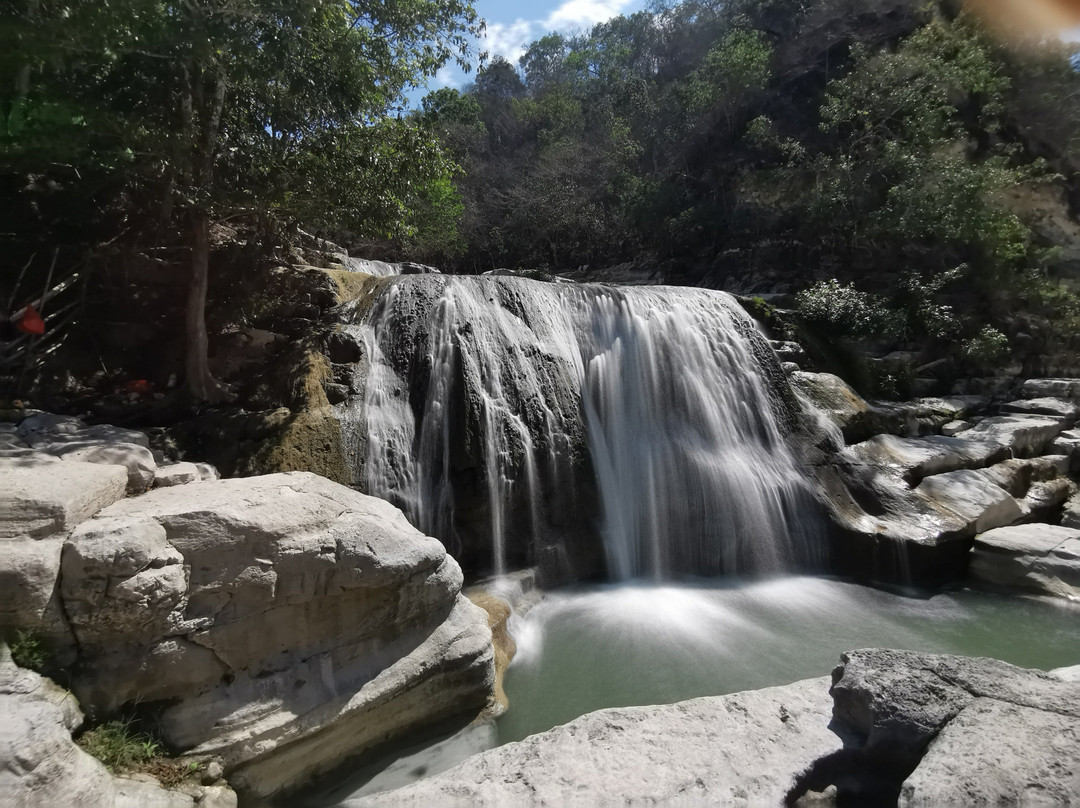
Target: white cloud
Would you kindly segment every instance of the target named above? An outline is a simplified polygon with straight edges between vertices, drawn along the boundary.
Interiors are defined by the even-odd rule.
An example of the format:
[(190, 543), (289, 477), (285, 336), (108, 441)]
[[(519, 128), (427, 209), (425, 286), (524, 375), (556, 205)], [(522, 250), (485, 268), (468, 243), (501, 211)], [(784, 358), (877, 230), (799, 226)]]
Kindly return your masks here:
[(524, 54), (526, 46), (537, 37), (537, 31), (543, 24), (539, 21), (529, 21), (518, 18), (515, 22), (507, 24), (501, 23), (489, 23), (486, 28), (486, 34), (483, 48), (488, 51), (490, 56), (502, 56), (514, 63)]
[(566, 0), (556, 8), (545, 18), (530, 20), (519, 18), (511, 23), (488, 22), (485, 39), (482, 46), (492, 57), (499, 55), (514, 63), (523, 55), (528, 44), (551, 31), (570, 32), (589, 29), (596, 24), (618, 15), (633, 4), (635, 0)]
[(564, 31), (570, 29), (590, 28), (597, 23), (605, 21), (617, 15), (630, 4), (630, 0), (566, 0), (554, 10), (543, 23), (550, 30)]
[(446, 65), (438, 71), (434, 78), (434, 84), (437, 88), (452, 87), (458, 87), (461, 83), (461, 70), (455, 65)]

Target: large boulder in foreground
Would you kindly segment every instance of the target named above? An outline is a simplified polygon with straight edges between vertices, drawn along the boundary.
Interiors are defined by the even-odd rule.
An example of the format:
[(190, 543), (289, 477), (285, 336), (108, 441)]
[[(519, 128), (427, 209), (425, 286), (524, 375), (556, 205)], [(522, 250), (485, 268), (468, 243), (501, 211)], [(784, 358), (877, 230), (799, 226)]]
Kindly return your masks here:
[(826, 679), (814, 679), (787, 686), (659, 706), (607, 709), (586, 715), (562, 726), (475, 756), (443, 774), (400, 789), (348, 802), (351, 808), (366, 806), (464, 806), (650, 804), (781, 805), (800, 777), (818, 759), (840, 750), (840, 739), (828, 729), (832, 705)]
[(1080, 791), (1080, 684), (1043, 672), (1023, 669), (995, 660), (890, 650), (865, 650), (846, 653), (833, 675), (834, 729), (843, 735), (851, 757), (847, 774), (857, 780), (872, 775), (892, 784), (900, 806), (987, 805), (1068, 805)]
[(61, 562), (60, 589), (81, 653), (73, 688), (89, 711), (102, 715), (131, 703), (159, 703), (163, 738), (175, 749), (221, 756), (231, 784), (256, 796), (267, 796), (296, 788), (315, 775), (412, 728), (484, 707), (493, 684), (493, 653), (485, 613), (460, 595), (462, 572), (440, 543), (414, 530), (395, 507), (308, 473), (295, 472), (251, 478), (200, 482), (165, 488), (116, 503), (77, 528), (66, 544)]

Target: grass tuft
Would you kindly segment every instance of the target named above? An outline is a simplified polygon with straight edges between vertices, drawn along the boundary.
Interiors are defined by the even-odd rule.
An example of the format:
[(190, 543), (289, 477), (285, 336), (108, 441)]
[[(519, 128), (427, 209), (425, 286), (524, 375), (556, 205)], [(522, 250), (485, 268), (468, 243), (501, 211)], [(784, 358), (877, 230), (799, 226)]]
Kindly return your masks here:
[(79, 746), (105, 764), (108, 769), (114, 773), (120, 773), (143, 769), (163, 754), (160, 743), (145, 733), (137, 730), (132, 719), (109, 721), (82, 733), (78, 741)]

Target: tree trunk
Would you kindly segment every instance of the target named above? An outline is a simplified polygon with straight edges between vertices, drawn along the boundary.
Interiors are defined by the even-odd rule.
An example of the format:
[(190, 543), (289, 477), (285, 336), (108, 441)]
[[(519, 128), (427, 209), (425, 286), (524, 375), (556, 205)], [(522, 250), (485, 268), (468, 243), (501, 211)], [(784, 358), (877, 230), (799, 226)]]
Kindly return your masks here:
[(210, 403), (217, 403), (232, 398), (231, 391), (210, 373), (208, 358), (208, 337), (205, 318), (205, 310), (208, 286), (209, 242), (209, 215), (203, 210), (197, 208), (191, 211), (192, 238), (191, 273), (186, 318), (186, 381), (189, 389), (196, 399)]

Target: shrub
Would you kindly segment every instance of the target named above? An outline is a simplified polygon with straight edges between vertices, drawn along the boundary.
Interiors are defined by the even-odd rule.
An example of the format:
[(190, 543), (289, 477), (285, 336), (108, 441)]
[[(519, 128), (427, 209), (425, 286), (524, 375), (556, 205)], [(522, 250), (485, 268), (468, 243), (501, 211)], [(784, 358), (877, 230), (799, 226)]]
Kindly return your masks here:
[(1009, 343), (1006, 335), (997, 329), (990, 326), (985, 326), (978, 335), (964, 341), (961, 346), (961, 354), (964, 359), (980, 367), (988, 367), (1006, 358), (1009, 352)]
[(818, 283), (797, 295), (798, 310), (806, 320), (833, 335), (856, 337), (895, 338), (903, 327), (903, 316), (888, 308), (881, 297), (857, 290), (853, 285), (843, 285), (836, 278)]

